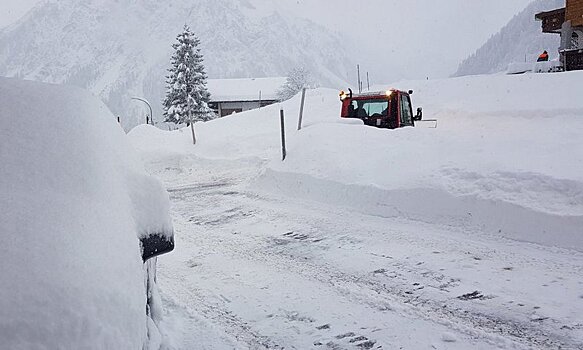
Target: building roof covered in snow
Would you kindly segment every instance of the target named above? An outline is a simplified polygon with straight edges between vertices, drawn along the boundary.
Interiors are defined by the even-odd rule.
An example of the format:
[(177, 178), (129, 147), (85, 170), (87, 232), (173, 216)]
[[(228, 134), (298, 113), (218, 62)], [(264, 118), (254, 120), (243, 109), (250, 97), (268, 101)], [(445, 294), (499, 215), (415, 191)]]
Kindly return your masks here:
[(286, 81), (286, 77), (269, 77), (267, 78), (252, 78), (230, 79), (209, 79), (207, 86), (210, 93), (212, 102), (226, 102), (259, 101), (277, 100), (277, 92)]

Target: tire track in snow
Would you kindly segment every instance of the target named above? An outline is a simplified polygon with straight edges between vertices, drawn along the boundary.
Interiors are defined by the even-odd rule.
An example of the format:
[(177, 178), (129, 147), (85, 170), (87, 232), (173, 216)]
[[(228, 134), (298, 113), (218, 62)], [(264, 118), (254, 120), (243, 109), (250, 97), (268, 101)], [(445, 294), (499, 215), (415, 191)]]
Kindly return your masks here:
[[(574, 340), (551, 331), (533, 325), (467, 308), (458, 301), (450, 300), (446, 302), (424, 298), (422, 294), (411, 293), (410, 285), (388, 278), (380, 278), (375, 275), (358, 275), (339, 270), (328, 264), (319, 264), (301, 259), (281, 249), (281, 237), (272, 237), (259, 246), (250, 244), (243, 239), (235, 237), (231, 240), (220, 240), (224, 250), (240, 258), (264, 263), (275, 269), (285, 266), (285, 271), (299, 275), (304, 278), (331, 286), (340, 294), (349, 299), (378, 310), (380, 308), (392, 309), (398, 306), (397, 312), (408, 317), (421, 318), (444, 325), (476, 338), (484, 338), (494, 343), (498, 341), (497, 337), (503, 337), (523, 346), (533, 346), (541, 348), (564, 348), (581, 349), (581, 345)], [(184, 201), (185, 207), (196, 203), (190, 203), (187, 198), (198, 197), (197, 202), (206, 203), (202, 198), (221, 197), (212, 199), (217, 203), (222, 203), (222, 210), (226, 213), (234, 207), (243, 207), (251, 205), (245, 199), (252, 197), (257, 200), (262, 198), (225, 190), (225, 187), (232, 187), (233, 183), (226, 182), (218, 186), (197, 186), (171, 190), (173, 200)], [(204, 311), (212, 318), (224, 323), (229, 327), (240, 329), (234, 333), (251, 334), (250, 338), (256, 340), (245, 340), (249, 344), (261, 344), (260, 339), (268, 339), (253, 332), (244, 322), (233, 317), (227, 312)], [(414, 266), (402, 264), (401, 269), (409, 270), (409, 274), (404, 280), (420, 280), (451, 281), (455, 279), (434, 271), (429, 273), (435, 275), (426, 278), (421, 271)], [(248, 210), (265, 217), (264, 220), (283, 220), (280, 213), (270, 213), (255, 205)], [(304, 236), (292, 237), (294, 244), (306, 245), (315, 243)], [(553, 323), (552, 329), (561, 326), (557, 320), (545, 319), (546, 324)], [(208, 222), (202, 214), (201, 220), (193, 224), (204, 225)], [(186, 218), (189, 210), (185, 208), (179, 213)], [(230, 216), (229, 220), (245, 219)], [(204, 299), (199, 299), (197, 303), (204, 305)], [(214, 222), (215, 227), (225, 223)], [(225, 201), (235, 202), (225, 206)], [(273, 342), (268, 346), (279, 346)]]
[[(551, 332), (547, 332), (530, 324), (522, 323), (509, 319), (498, 318), (494, 315), (482, 313), (453, 304), (444, 303), (426, 298), (419, 294), (412, 294), (410, 286), (402, 284), (392, 284), (387, 280), (381, 281), (372, 279), (368, 276), (350, 274), (336, 269), (330, 265), (315, 264), (297, 259), (290, 255), (283, 255), (259, 248), (249, 255), (249, 247), (240, 250), (242, 246), (240, 242), (228, 248), (232, 252), (237, 252), (240, 258), (246, 258), (268, 264), (275, 268), (279, 266), (286, 266), (285, 271), (295, 273), (307, 279), (319, 282), (335, 288), (339, 294), (343, 295), (348, 299), (381, 311), (394, 310), (403, 316), (423, 319), (443, 325), (473, 337), (483, 338), (494, 344), (498, 342), (497, 336), (502, 336), (520, 344), (539, 348), (568, 349), (581, 349), (581, 344)], [(557, 320), (546, 319), (545, 321), (561, 326)], [(486, 336), (475, 331), (477, 329), (495, 336)], [(423, 280), (422, 276), (418, 276), (414, 280)]]

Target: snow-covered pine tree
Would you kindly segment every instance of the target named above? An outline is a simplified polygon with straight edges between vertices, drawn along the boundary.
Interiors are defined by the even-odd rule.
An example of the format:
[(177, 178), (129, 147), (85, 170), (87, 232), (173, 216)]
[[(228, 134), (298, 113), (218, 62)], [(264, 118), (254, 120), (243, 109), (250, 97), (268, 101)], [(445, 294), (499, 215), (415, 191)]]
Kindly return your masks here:
[(172, 45), (175, 51), (171, 60), (171, 67), (166, 81), (167, 87), (166, 97), (163, 103), (165, 121), (180, 124), (202, 121), (207, 121), (216, 118), (215, 114), (208, 106), (210, 95), (206, 86), (207, 77), (203, 63), (203, 56), (199, 47), (200, 41), (190, 30), (186, 24), (182, 32), (176, 37), (177, 42)]
[(294, 96), (304, 88), (314, 88), (315, 86), (310, 73), (305, 67), (296, 67), (291, 70), (288, 74), (287, 80), (282, 87), (278, 90), (277, 94), (278, 98), (282, 101), (288, 100)]

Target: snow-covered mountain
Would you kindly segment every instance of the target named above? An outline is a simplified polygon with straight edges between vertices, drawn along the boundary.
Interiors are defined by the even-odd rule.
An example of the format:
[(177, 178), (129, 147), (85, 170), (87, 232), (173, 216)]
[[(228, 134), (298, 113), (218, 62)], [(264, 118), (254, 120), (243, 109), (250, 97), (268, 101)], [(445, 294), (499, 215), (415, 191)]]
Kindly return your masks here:
[(461, 63), (454, 76), (460, 76), (501, 72), (506, 70), (509, 63), (527, 61), (531, 62), (535, 61), (538, 55), (544, 50), (548, 51), (552, 60), (558, 56), (557, 50), (560, 44), (560, 35), (544, 34), (541, 30), (541, 22), (535, 21), (534, 16), (538, 12), (551, 10), (565, 6), (565, 0), (537, 0), (530, 4), (527, 8), (517, 15), (499, 32), (493, 36), (480, 48), (473, 54)]
[(347, 78), (347, 73), (354, 65), (341, 48), (338, 37), (326, 29), (308, 20), (272, 12), (259, 11), (249, 1), (221, 0), (189, 1), (181, 0), (171, 2), (122, 0), (49, 0), (38, 5), (19, 21), (0, 32), (0, 75), (57, 83), (72, 84), (87, 88), (101, 97), (115, 114), (120, 115), (125, 128), (137, 124), (144, 114), (143, 106), (131, 100), (132, 96), (144, 97), (151, 101), (154, 108), (154, 117), (160, 120), (166, 70), (169, 66), (172, 43), (186, 22), (201, 39), (206, 68), (210, 77), (256, 77), (285, 75), (291, 68), (302, 65), (311, 70), (322, 84), (343, 85)]

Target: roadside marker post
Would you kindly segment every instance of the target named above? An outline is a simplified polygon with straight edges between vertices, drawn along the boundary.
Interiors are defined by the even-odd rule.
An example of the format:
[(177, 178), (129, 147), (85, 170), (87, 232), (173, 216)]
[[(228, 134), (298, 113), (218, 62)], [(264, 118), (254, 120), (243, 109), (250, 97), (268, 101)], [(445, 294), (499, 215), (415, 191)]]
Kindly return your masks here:
[(298, 126), (297, 131), (301, 130), (302, 126), (303, 113), (305, 100), (306, 91), (306, 87), (302, 89), (301, 102), (299, 114)]
[(281, 132), (282, 152), (282, 161), (284, 161), (286, 157), (286, 150), (285, 133), (284, 114), (284, 110), (282, 109), (280, 109), (280, 120)]

